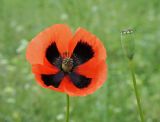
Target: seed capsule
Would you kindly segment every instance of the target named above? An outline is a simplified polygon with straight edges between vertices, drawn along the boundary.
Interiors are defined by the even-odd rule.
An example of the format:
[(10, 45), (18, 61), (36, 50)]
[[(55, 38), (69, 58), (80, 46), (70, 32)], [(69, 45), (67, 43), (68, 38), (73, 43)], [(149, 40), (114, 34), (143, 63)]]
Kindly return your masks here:
[(121, 44), (125, 54), (127, 57), (127, 58), (131, 60), (132, 58), (133, 60), (135, 49), (135, 42), (133, 29), (128, 29), (121, 31)]

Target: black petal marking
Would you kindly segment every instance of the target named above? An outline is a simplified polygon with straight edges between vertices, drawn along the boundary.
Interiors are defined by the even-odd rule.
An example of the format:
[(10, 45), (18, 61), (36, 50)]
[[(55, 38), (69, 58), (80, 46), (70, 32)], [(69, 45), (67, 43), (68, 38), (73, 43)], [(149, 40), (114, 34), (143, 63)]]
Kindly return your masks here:
[(73, 60), (73, 67), (75, 67), (81, 64), (81, 62), (79, 58), (74, 54), (71, 55), (73, 56), (71, 56)]
[(61, 67), (62, 59), (60, 56), (60, 54), (58, 50), (55, 42), (53, 43), (47, 48), (46, 53), (46, 57), (49, 62), (54, 65), (58, 67), (59, 69)]
[(43, 75), (41, 75), (43, 82), (44, 80), (45, 85), (50, 86), (51, 85), (57, 88), (57, 86), (58, 88), (61, 82), (64, 77), (64, 73), (61, 71), (56, 74), (50, 75), (41, 74)]
[(91, 82), (91, 78), (88, 78), (84, 76), (78, 74), (74, 72), (70, 72), (72, 73), (69, 73), (70, 78), (73, 84), (77, 87), (81, 89), (87, 87)]
[(71, 57), (72, 57), (75, 63), (74, 62), (75, 66), (77, 66), (84, 63), (90, 59), (94, 56), (94, 52), (91, 46), (85, 42), (79, 41), (76, 46)]

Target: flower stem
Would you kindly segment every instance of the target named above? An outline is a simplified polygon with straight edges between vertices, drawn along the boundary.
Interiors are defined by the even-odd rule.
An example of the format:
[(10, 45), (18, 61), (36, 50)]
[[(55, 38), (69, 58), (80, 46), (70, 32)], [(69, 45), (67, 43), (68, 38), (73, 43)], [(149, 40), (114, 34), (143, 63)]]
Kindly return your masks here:
[(69, 112), (70, 102), (69, 95), (66, 95), (67, 104), (66, 113), (66, 122), (69, 122)]
[(136, 80), (134, 68), (133, 64), (133, 60), (131, 59), (129, 59), (129, 66), (131, 73), (133, 82), (134, 88), (135, 93), (137, 102), (139, 113), (141, 120), (141, 122), (144, 122), (144, 119), (142, 110), (140, 97), (138, 91)]

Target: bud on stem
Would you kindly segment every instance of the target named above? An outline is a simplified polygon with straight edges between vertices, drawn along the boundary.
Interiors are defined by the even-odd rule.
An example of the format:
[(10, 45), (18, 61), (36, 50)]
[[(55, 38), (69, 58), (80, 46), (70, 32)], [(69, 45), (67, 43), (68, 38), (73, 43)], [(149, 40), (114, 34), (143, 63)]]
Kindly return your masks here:
[(134, 33), (132, 29), (128, 29), (121, 31), (121, 42), (122, 48), (126, 57), (130, 60), (132, 60), (134, 56), (135, 50), (135, 46)]

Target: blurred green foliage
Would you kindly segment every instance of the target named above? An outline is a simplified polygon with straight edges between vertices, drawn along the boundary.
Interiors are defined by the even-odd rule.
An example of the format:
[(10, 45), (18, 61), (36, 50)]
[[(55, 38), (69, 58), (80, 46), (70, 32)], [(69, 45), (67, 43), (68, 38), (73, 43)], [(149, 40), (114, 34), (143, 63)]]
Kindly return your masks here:
[(159, 52), (160, 44), (160, 0), (87, 0), (86, 1), (80, 0), (29, 0), (25, 1), (19, 0), (0, 0), (0, 122), (65, 122), (65, 114), (66, 98), (64, 94), (55, 92), (47, 89), (41, 88), (35, 81), (31, 71), (30, 65), (26, 62), (25, 55), (26, 44), (39, 32), (55, 23), (66, 23), (71, 27), (73, 31), (80, 26), (84, 27), (99, 37), (104, 43), (108, 53), (108, 57), (107, 61), (108, 65), (108, 80), (100, 89), (93, 94), (86, 97), (71, 97), (71, 122), (138, 122), (139, 120), (134, 92), (131, 79), (125, 59), (120, 44), (120, 31), (126, 28), (133, 28), (135, 31), (135, 36), (136, 52), (135, 56), (136, 74), (139, 90), (141, 94), (143, 108), (146, 122), (160, 122), (160, 95), (159, 97), (160, 89), (160, 50)]

